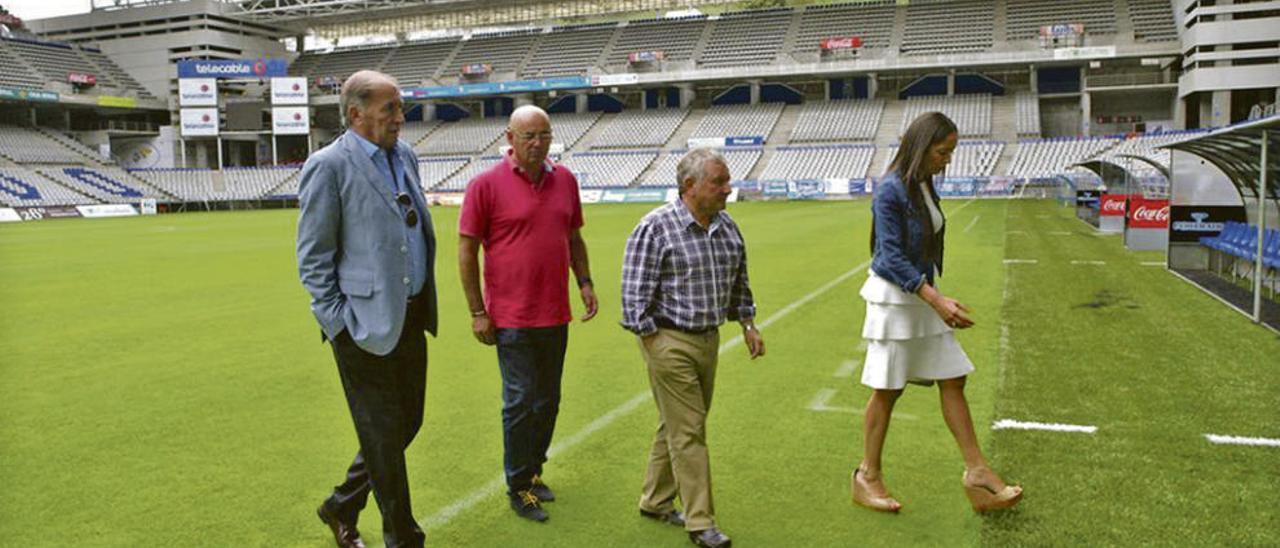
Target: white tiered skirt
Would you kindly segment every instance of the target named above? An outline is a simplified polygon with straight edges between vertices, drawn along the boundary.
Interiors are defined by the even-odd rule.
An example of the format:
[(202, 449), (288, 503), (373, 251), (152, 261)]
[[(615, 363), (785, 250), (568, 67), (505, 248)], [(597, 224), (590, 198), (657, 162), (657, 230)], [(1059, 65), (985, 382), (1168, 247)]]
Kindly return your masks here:
[(874, 389), (904, 389), (907, 382), (929, 386), (935, 381), (962, 377), (973, 371), (973, 365), (956, 340), (953, 332), (931, 307), (916, 295), (906, 293), (897, 286), (869, 271), (868, 277), (859, 293), (866, 302), (866, 314), (862, 335), (868, 341), (861, 382)]

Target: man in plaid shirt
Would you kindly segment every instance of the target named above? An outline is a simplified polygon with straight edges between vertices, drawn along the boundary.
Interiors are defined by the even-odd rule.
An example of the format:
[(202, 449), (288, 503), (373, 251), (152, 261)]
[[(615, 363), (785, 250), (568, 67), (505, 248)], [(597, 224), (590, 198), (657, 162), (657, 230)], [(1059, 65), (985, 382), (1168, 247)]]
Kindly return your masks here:
[[(738, 227), (723, 209), (731, 192), (729, 171), (723, 156), (710, 149), (692, 149), (677, 166), (680, 199), (653, 210), (641, 220), (627, 241), (623, 265), (622, 326), (637, 335), (661, 418), (652, 448), (639, 507), (642, 516), (684, 526), (695, 545), (719, 548), (730, 546), (730, 538), (717, 529), (710, 487), (710, 471), (705, 432), (706, 417), (710, 407), (718, 355), (719, 327), (726, 319), (741, 322), (743, 338), (752, 359), (765, 355), (764, 341), (754, 324), (755, 308), (747, 276), (745, 245)], [(685, 512), (676, 511), (673, 504), (678, 494)]]

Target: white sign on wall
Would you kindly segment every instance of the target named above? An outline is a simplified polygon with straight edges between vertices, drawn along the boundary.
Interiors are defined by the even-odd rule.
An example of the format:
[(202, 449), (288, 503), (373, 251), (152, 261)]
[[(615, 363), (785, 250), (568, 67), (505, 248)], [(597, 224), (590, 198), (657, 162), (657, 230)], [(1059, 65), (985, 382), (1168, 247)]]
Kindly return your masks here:
[(181, 112), (181, 133), (183, 137), (212, 136), (218, 136), (219, 123), (218, 112), (216, 108), (195, 108), (189, 109), (183, 108)]
[(310, 132), (308, 107), (272, 107), (272, 116), (273, 133), (279, 135), (305, 135)]
[(306, 77), (279, 77), (271, 79), (271, 103), (274, 105), (306, 105), (308, 101), (308, 86)]
[(211, 78), (184, 78), (179, 80), (179, 106), (217, 106), (217, 89), (216, 80)]

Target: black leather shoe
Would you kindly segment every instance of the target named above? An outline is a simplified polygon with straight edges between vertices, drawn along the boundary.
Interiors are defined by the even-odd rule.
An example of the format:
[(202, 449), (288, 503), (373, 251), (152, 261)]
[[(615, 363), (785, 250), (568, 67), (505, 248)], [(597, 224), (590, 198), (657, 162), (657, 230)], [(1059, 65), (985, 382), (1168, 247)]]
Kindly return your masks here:
[(539, 502), (554, 502), (556, 499), (554, 492), (544, 483), (539, 475), (535, 475), (532, 479), (532, 485), (530, 490), (539, 500)]
[(683, 527), (685, 524), (684, 514), (678, 510), (672, 510), (668, 512), (650, 512), (643, 509), (638, 510), (642, 516), (650, 519)]
[(729, 548), (731, 545), (731, 539), (720, 531), (715, 527), (699, 531), (693, 531), (689, 532), (689, 537), (695, 545), (708, 548)]
[(337, 516), (333, 515), (325, 505), (321, 504), (317, 510), (317, 514), (320, 520), (330, 528), (334, 536), (337, 545), (341, 548), (366, 548), (355, 525), (342, 522)]
[(537, 496), (533, 494), (531, 490), (524, 490), (510, 496), (510, 501), (511, 507), (516, 514), (523, 518), (539, 522), (545, 522), (549, 516), (540, 506), (540, 502)]

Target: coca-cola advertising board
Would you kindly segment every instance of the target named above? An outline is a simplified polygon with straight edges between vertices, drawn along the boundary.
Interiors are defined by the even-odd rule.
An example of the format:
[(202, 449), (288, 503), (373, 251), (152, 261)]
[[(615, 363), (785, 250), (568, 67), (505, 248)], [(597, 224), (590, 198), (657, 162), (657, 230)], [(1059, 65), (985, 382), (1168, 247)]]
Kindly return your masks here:
[(1150, 228), (1163, 229), (1169, 226), (1170, 205), (1168, 200), (1153, 200), (1140, 197), (1131, 197), (1128, 215), (1128, 227), (1133, 228)]
[(862, 38), (859, 36), (848, 36), (844, 37), (828, 37), (820, 39), (820, 50), (827, 51), (845, 49), (856, 49), (862, 47)]
[(1122, 194), (1103, 194), (1100, 199), (1099, 204), (1099, 215), (1104, 217), (1117, 216), (1125, 216), (1125, 203), (1127, 196)]

